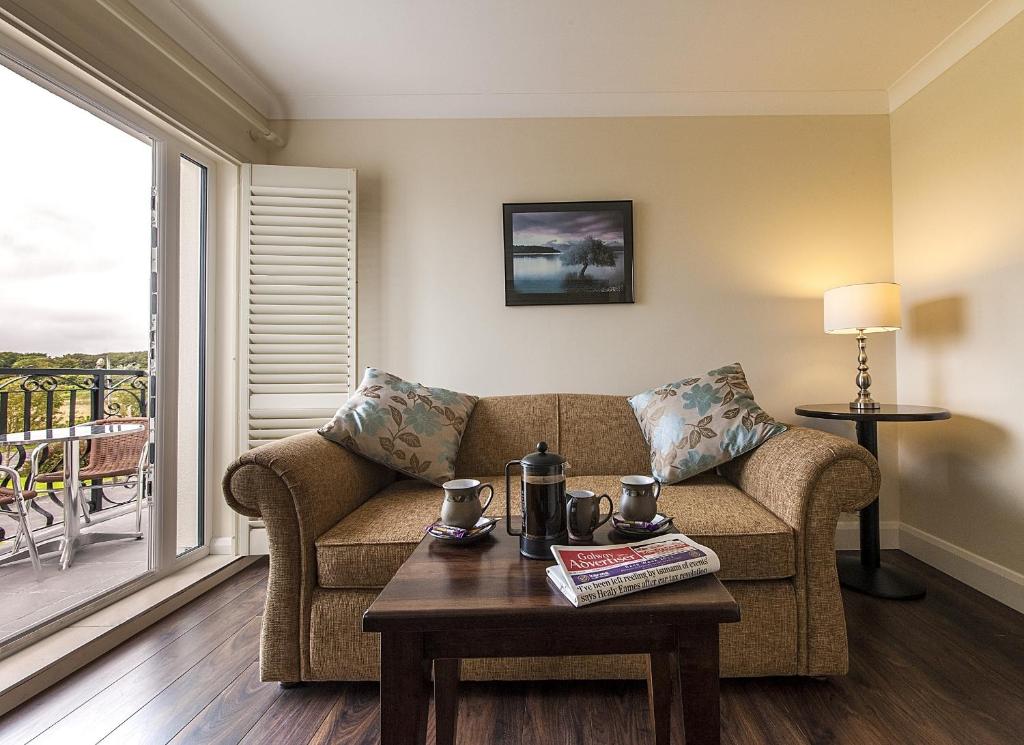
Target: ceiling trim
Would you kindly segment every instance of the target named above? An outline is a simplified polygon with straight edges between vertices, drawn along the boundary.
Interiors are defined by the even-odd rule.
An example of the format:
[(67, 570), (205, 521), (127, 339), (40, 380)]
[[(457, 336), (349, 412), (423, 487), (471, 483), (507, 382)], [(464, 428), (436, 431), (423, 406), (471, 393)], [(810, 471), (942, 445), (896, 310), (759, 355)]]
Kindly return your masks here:
[(156, 23), (180, 45), (234, 89), (256, 109), (268, 118), (279, 119), (284, 115), (285, 110), (279, 95), (230, 50), (197, 18), (176, 0), (130, 0), (134, 5)]
[(1024, 10), (1024, 0), (990, 0), (892, 84), (888, 90), (888, 112), (893, 112), (962, 59)]
[(703, 91), (616, 93), (517, 93), (482, 94), (337, 95), (293, 95), (284, 97), (284, 108), (289, 119), (542, 118), (602, 117), (705, 116), (781, 115), (847, 115), (884, 114), (888, 112), (888, 99), (885, 90), (869, 91), (765, 91), (731, 92)]
[(990, 0), (897, 79), (887, 90), (831, 91), (694, 91), (444, 94), (280, 95), (250, 68), (178, 0), (130, 0), (268, 119), (392, 119), (622, 117), (693, 116), (849, 115), (886, 114), (896, 110), (1024, 10), (1024, 0)]

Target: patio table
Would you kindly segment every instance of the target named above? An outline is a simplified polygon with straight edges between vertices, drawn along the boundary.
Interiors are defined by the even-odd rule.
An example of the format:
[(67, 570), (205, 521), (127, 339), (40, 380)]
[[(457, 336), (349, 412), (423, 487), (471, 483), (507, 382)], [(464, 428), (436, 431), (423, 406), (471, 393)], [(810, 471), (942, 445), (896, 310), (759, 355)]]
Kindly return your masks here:
[[(142, 539), (142, 532), (94, 532), (82, 533), (79, 521), (80, 503), (80, 442), (137, 432), (143, 429), (143, 425), (136, 423), (126, 424), (83, 424), (70, 427), (0, 434), (0, 444), (30, 446), (52, 443), (61, 443), (63, 448), (64, 536), (51, 539), (36, 547), (40, 555), (58, 550), (50, 545), (59, 542), (60, 546), (60, 569), (65, 570), (70, 566), (78, 548), (96, 543), (127, 538)], [(26, 549), (0, 559), (1, 565), (23, 558), (29, 554)]]

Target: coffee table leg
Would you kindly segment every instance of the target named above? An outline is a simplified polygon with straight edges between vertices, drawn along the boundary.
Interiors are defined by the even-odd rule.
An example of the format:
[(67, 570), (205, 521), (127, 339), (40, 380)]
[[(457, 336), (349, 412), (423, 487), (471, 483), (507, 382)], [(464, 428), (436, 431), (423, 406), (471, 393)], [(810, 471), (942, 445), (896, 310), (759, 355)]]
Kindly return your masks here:
[(380, 697), (381, 745), (422, 745), (425, 741), (429, 699), (429, 661), (424, 658), (423, 636), (418, 633), (381, 633)]
[(720, 740), (719, 661), (719, 632), (717, 624), (678, 628), (677, 633), (677, 664), (682, 699), (683, 723), (686, 745), (718, 745)]
[(458, 706), (458, 687), (460, 671), (460, 660), (455, 658), (446, 658), (434, 660), (434, 696), (436, 731), (436, 745), (455, 745), (457, 736)]
[(670, 745), (671, 722), (672, 682), (671, 654), (666, 652), (656, 652), (648, 654), (647, 663), (647, 672), (649, 707), (656, 745)]

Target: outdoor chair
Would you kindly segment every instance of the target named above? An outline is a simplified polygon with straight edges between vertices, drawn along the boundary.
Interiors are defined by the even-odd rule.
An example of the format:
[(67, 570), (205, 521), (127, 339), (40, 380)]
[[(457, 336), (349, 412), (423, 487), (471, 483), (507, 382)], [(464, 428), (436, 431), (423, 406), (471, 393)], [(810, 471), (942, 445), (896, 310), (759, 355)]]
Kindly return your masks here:
[(37, 497), (37, 492), (33, 490), (23, 490), (19, 472), (13, 468), (2, 464), (2, 456), (0, 456), (0, 478), (9, 479), (10, 487), (0, 487), (0, 506), (6, 507), (13, 506), (18, 522), (18, 526), (12, 549), (6, 556), (0, 556), (0, 561), (14, 557), (19, 551), (23, 535), (26, 541), (27, 548), (33, 567), (37, 572), (41, 571), (41, 565), (31, 527), (28, 520), (27, 503)]
[[(135, 493), (136, 532), (141, 532), (141, 512), (145, 494), (145, 486), (148, 463), (149, 419), (144, 417), (110, 417), (82, 424), (143, 424), (142, 430), (92, 441), (86, 455), (86, 462), (80, 469), (81, 493), (112, 487), (134, 487)], [(51, 485), (64, 479), (63, 470), (37, 474), (39, 460), (33, 456), (29, 488), (34, 488), (41, 493), (53, 494), (59, 492)], [(88, 523), (92, 520), (85, 506), (86, 500), (82, 499), (84, 520)], [(109, 501), (116, 505), (127, 504), (127, 500), (123, 502), (104, 496)], [(39, 485), (50, 485), (40, 489)]]

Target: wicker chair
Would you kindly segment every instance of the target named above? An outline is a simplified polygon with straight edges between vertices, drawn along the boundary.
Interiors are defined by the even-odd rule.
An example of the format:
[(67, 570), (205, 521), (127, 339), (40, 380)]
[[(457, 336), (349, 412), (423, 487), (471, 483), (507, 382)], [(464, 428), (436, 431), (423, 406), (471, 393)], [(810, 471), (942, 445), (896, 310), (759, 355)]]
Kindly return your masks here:
[(41, 565), (31, 526), (28, 521), (27, 503), (36, 498), (37, 494), (34, 490), (23, 490), (20, 481), (21, 477), (17, 470), (3, 464), (0, 459), (0, 478), (9, 479), (11, 488), (0, 488), (0, 506), (7, 507), (13, 505), (18, 522), (18, 526), (12, 549), (6, 556), (0, 556), (0, 559), (13, 560), (14, 556), (18, 553), (23, 535), (26, 541), (28, 553), (34, 568), (37, 572), (41, 570)]
[[(82, 492), (114, 486), (135, 486), (136, 533), (141, 531), (141, 510), (145, 495), (145, 477), (148, 461), (149, 419), (144, 417), (113, 417), (96, 420), (86, 424), (143, 424), (142, 430), (121, 435), (97, 439), (92, 442), (86, 456), (86, 462), (79, 471)], [(33, 458), (33, 467), (28, 486), (42, 493), (56, 493), (51, 484), (64, 480), (63, 471), (36, 473), (36, 458)], [(88, 523), (91, 519), (83, 498), (83, 517)], [(50, 485), (49, 488), (37, 488), (41, 485)], [(125, 504), (117, 501), (107, 499), (117, 504)]]

